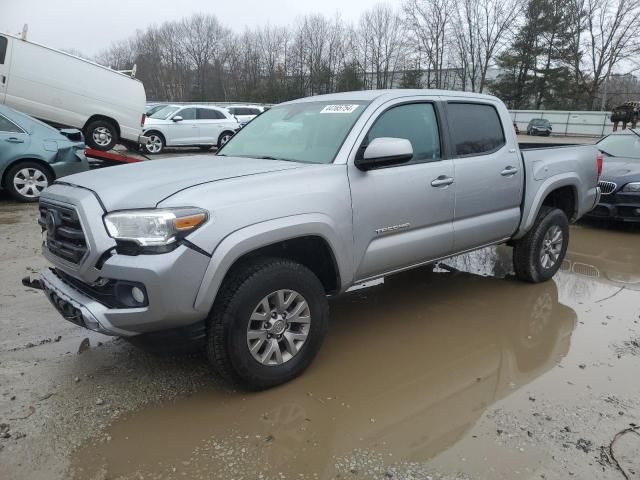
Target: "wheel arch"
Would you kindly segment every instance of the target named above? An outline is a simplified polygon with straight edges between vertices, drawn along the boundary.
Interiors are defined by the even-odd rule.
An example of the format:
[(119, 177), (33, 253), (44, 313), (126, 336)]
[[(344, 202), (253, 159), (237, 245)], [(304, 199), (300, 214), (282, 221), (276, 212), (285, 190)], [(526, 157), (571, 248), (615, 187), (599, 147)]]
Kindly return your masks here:
[(518, 231), (513, 238), (518, 239), (525, 235), (533, 225), (537, 217), (540, 210), (543, 206), (553, 206), (559, 208), (565, 212), (570, 222), (575, 221), (579, 211), (579, 207), (582, 200), (578, 186), (582, 180), (574, 173), (570, 173), (559, 176), (556, 176), (548, 179), (540, 185), (533, 199), (527, 204), (526, 200), (523, 211), (523, 217)]
[(8, 163), (2, 167), (2, 170), (0, 170), (0, 186), (4, 187), (7, 173), (17, 164), (25, 162), (34, 162), (39, 164), (48, 172), (52, 179), (52, 181), (55, 181), (56, 175), (54, 171), (48, 163), (44, 160), (40, 158), (31, 156), (17, 158)]
[(294, 260), (304, 265), (317, 275), (329, 295), (343, 291), (350, 281), (345, 264), (347, 260), (347, 249), (342, 246), (329, 220), (318, 214), (306, 214), (301, 216), (287, 217), (249, 226), (230, 234), (216, 247), (203, 277), (202, 283), (194, 303), (194, 308), (199, 311), (208, 312), (213, 304), (220, 286), (234, 268), (253, 257), (274, 256)]

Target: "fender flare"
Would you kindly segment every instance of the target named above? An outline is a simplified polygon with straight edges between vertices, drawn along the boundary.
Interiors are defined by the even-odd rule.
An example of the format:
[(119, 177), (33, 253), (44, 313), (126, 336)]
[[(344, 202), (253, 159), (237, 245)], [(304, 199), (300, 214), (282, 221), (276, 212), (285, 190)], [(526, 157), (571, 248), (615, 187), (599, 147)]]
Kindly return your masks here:
[(201, 285), (194, 302), (194, 309), (201, 312), (207, 312), (211, 309), (220, 287), (229, 270), (236, 261), (243, 256), (258, 249), (283, 241), (306, 236), (317, 236), (326, 241), (333, 255), (339, 275), (341, 291), (350, 283), (353, 269), (346, 267), (351, 264), (348, 248), (336, 233), (337, 230), (331, 218), (323, 214), (317, 213), (311, 213), (279, 218), (251, 225), (235, 231), (223, 239), (215, 248), (203, 277)]
[(544, 201), (551, 192), (560, 188), (569, 186), (573, 188), (575, 193), (575, 203), (574, 208), (577, 216), (580, 214), (580, 206), (583, 200), (578, 186), (582, 181), (576, 173), (563, 173), (546, 179), (540, 184), (534, 197), (531, 201), (529, 210), (527, 212), (526, 204), (523, 213), (523, 218), (517, 233), (513, 238), (516, 239), (520, 238), (526, 234), (532, 226), (536, 219)]

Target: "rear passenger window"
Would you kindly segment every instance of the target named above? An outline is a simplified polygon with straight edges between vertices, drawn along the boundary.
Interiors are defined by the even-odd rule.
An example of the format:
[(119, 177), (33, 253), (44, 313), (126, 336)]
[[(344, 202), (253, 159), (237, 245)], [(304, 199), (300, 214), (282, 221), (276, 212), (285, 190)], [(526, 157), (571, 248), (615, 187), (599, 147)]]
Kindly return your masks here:
[(8, 42), (7, 38), (5, 37), (0, 36), (0, 64), (4, 64), (5, 60)]
[(4, 117), (0, 115), (0, 132), (4, 132), (21, 133), (23, 132), (18, 126)]
[(198, 119), (225, 119), (226, 117), (220, 112), (216, 110), (212, 109), (199, 108), (198, 111)]
[(454, 146), (457, 156), (478, 155), (486, 154), (496, 150), (505, 144), (505, 138), (499, 116), (495, 108), (489, 105), (470, 103), (448, 103), (448, 114), (449, 126)]
[(376, 138), (388, 137), (408, 139), (412, 145), (414, 153), (411, 163), (431, 161), (440, 159), (440, 144), (437, 121), (433, 105), (428, 103), (402, 105), (392, 108), (383, 113), (376, 121), (369, 132), (365, 141), (367, 145)]

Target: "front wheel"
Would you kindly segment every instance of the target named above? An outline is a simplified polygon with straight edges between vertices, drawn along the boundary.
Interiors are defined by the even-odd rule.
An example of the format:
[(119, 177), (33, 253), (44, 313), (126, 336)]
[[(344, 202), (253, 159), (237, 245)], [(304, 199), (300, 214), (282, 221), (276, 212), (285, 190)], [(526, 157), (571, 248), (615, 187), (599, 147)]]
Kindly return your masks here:
[(5, 177), (4, 187), (13, 198), (21, 202), (37, 202), (43, 190), (49, 186), (54, 179), (51, 174), (47, 169), (37, 162), (28, 161), (26, 162), (19, 162), (9, 169)]
[(118, 141), (118, 133), (116, 128), (111, 122), (104, 120), (95, 120), (88, 125), (86, 129), (86, 141), (89, 147), (102, 151), (108, 151), (115, 147)]
[(146, 135), (148, 140), (144, 147), (148, 154), (157, 154), (161, 153), (165, 146), (165, 142), (163, 136), (156, 132), (151, 132)]
[(569, 238), (569, 224), (566, 214), (560, 209), (549, 207), (542, 207), (532, 228), (524, 237), (515, 243), (513, 255), (514, 270), (517, 277), (522, 280), (534, 283), (538, 283), (551, 279), (560, 268), (564, 259), (567, 250)]
[(235, 268), (221, 288), (209, 318), (207, 332), (207, 355), (214, 369), (226, 380), (252, 390), (269, 388), (286, 382), (298, 376), (311, 362), (319, 350), (328, 328), (328, 304), (323, 286), (316, 276), (304, 266), (289, 260), (277, 258), (261, 258)]

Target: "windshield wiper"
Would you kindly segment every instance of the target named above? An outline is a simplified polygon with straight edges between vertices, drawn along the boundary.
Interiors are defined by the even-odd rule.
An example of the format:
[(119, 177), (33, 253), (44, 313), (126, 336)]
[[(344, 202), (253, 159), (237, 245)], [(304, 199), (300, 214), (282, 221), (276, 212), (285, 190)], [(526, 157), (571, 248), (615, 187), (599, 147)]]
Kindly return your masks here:
[(606, 151), (601, 149), (602, 148), (598, 148), (599, 151), (604, 154), (610, 157), (614, 157), (616, 156)]

